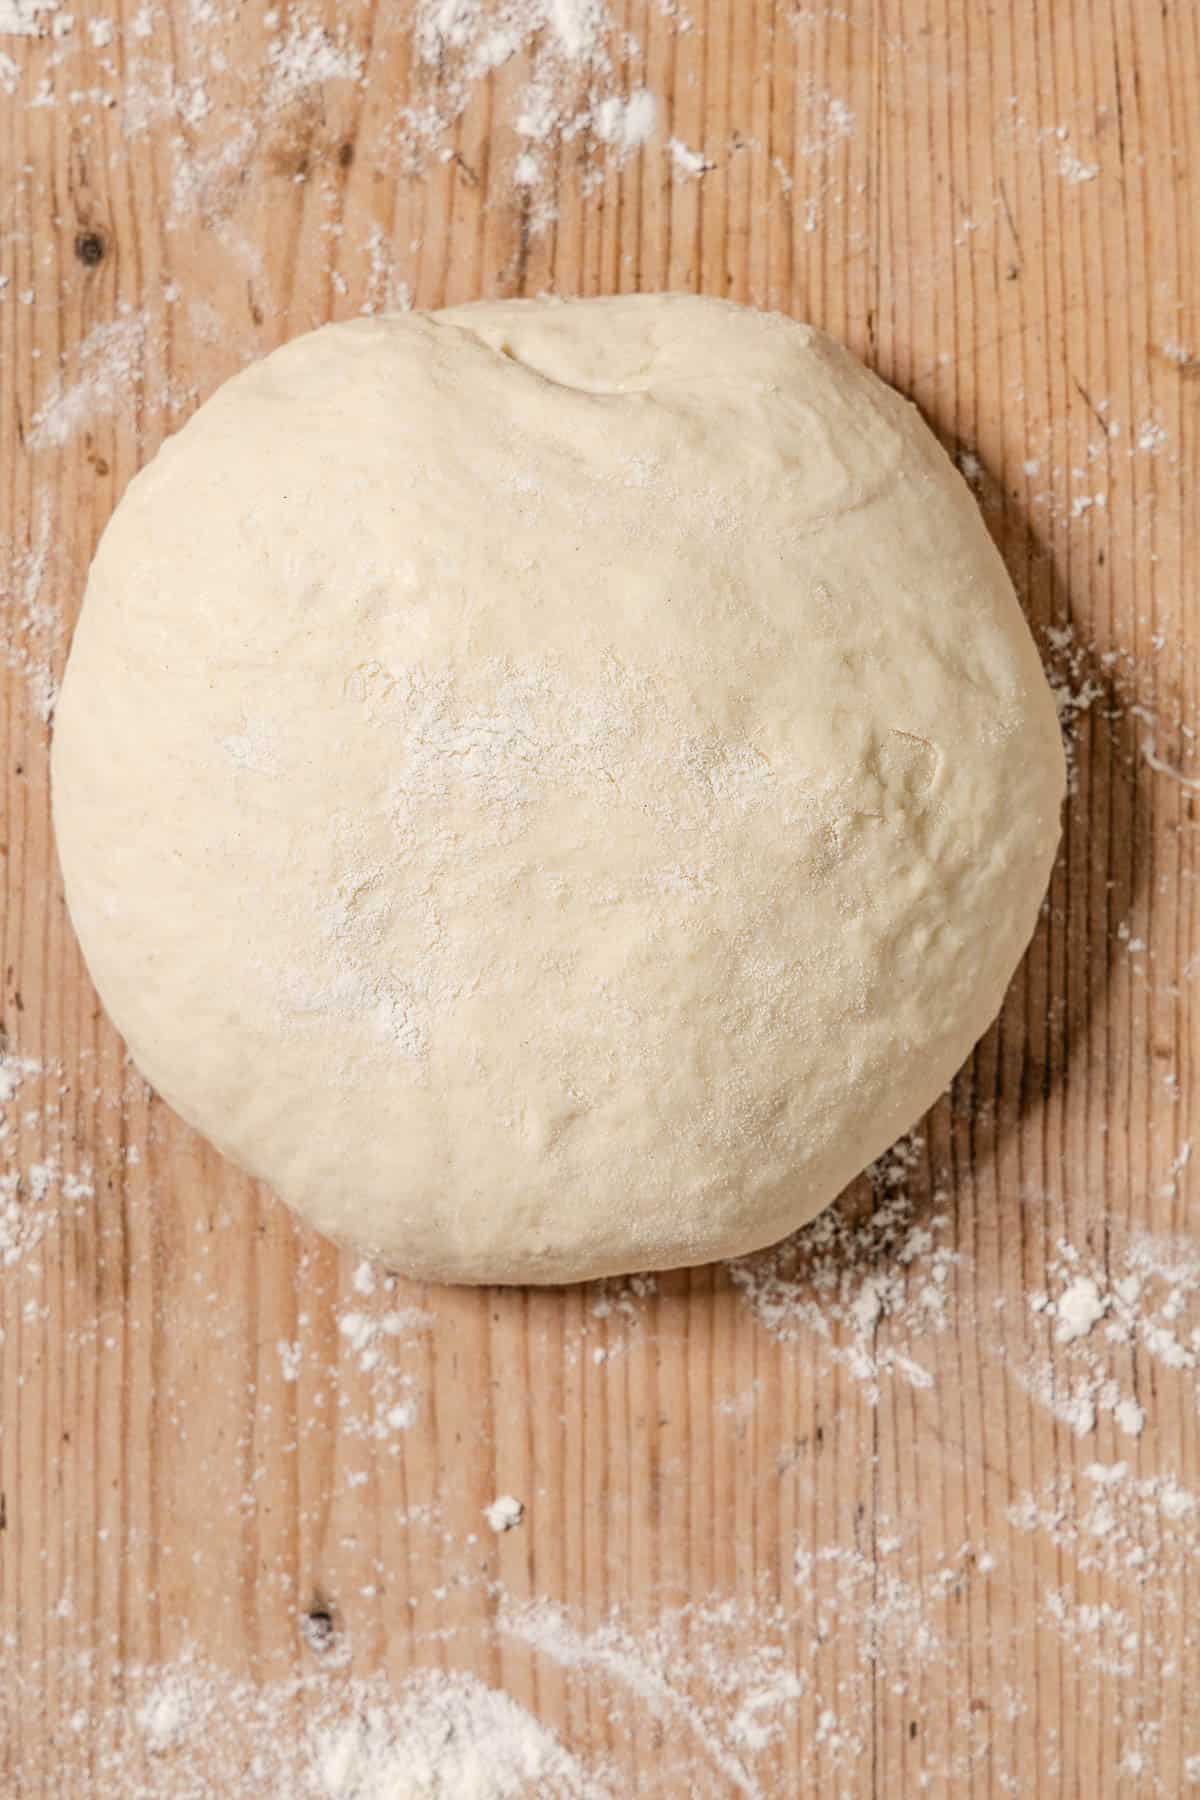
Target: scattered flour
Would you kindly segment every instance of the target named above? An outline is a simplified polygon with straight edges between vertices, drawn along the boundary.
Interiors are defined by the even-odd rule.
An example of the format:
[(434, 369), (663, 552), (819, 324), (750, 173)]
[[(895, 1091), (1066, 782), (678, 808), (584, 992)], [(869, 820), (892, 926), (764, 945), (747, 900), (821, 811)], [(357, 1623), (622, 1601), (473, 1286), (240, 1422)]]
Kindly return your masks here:
[[(409, 1432), (420, 1413), (414, 1374), (403, 1366), (403, 1358), (416, 1348), (422, 1334), (432, 1328), (435, 1316), (424, 1309), (412, 1306), (396, 1307), (388, 1303), (398, 1284), (395, 1276), (382, 1277), (384, 1310), (356, 1304), (338, 1311), (338, 1331), (359, 1374), (368, 1377), (369, 1411), (355, 1411), (346, 1392), (338, 1402), (344, 1436), (385, 1443), (392, 1459), (402, 1452), (394, 1434)], [(301, 1347), (283, 1342), (278, 1346), (284, 1380), (298, 1380), (302, 1364)], [(365, 1302), (374, 1295), (374, 1271), (369, 1263), (360, 1262), (350, 1283), (356, 1296)]]
[(597, 1319), (622, 1318), (632, 1324), (642, 1316), (640, 1304), (658, 1292), (657, 1278), (653, 1274), (636, 1273), (629, 1276), (603, 1279), (593, 1284), (594, 1297), (590, 1308), (592, 1316)]
[(525, 1509), (521, 1501), (509, 1495), (503, 1495), (498, 1497), (484, 1509), (484, 1515), (491, 1530), (499, 1535), (520, 1525), (524, 1517)]
[(1079, 1574), (1098, 1572), (1114, 1578), (1113, 1593), (1144, 1591), (1143, 1605), (1169, 1614), (1177, 1596), (1176, 1584), (1190, 1571), (1200, 1550), (1200, 1498), (1170, 1473), (1142, 1478), (1126, 1460), (1088, 1464), (1078, 1482), (1059, 1475), (1037, 1492), (1025, 1492), (1009, 1509), (1009, 1522), (1019, 1534), (1042, 1533), (1057, 1550), (1068, 1553)]
[(1124, 1680), (1134, 1675), (1138, 1665), (1141, 1638), (1130, 1615), (1121, 1608), (1104, 1601), (1098, 1604), (1079, 1602), (1071, 1588), (1051, 1589), (1047, 1592), (1043, 1616), (1063, 1642), (1090, 1671)]
[(843, 99), (828, 92), (817, 92), (810, 95), (802, 115), (806, 134), (800, 146), (800, 153), (807, 160), (824, 159), (838, 146), (853, 136), (856, 128), (856, 115)]
[(650, 1274), (636, 1273), (627, 1277), (605, 1278), (589, 1285), (590, 1300), (584, 1320), (578, 1328), (570, 1330), (565, 1336), (564, 1347), (568, 1366), (574, 1366), (587, 1339), (602, 1337), (603, 1343), (593, 1343), (590, 1349), (590, 1359), (597, 1365), (611, 1362), (628, 1351), (637, 1340), (647, 1318), (647, 1302), (659, 1291), (657, 1278)]
[(940, 1189), (929, 1185), (924, 1138), (915, 1133), (900, 1141), (868, 1172), (875, 1204), (865, 1219), (847, 1212), (845, 1201), (830, 1208), (779, 1247), (729, 1264), (729, 1274), (762, 1324), (777, 1337), (803, 1337), (857, 1378), (871, 1403), (878, 1403), (882, 1378), (898, 1376), (915, 1388), (930, 1388), (934, 1377), (922, 1359), (923, 1342), (948, 1330), (954, 1298), (951, 1276), (960, 1257), (944, 1241), (951, 1224)]
[(73, 379), (56, 376), (49, 397), (34, 414), (26, 440), (31, 451), (44, 451), (63, 447), (81, 430), (134, 404), (135, 391), (142, 381), (147, 322), (145, 313), (127, 311), (112, 321), (95, 326), (77, 349)]
[(673, 136), (668, 142), (667, 148), (675, 171), (684, 178), (697, 178), (715, 166), (711, 161), (707, 160), (703, 152), (692, 148)]
[[(92, 1728), (91, 1780), (125, 1800), (211, 1800), (211, 1796), (287, 1796), (287, 1800), (530, 1800), (614, 1800), (609, 1785), (566, 1750), (556, 1736), (510, 1696), (467, 1673), (418, 1668), (392, 1690), (383, 1678), (312, 1677), (253, 1686), (190, 1653), (167, 1665), (125, 1668), (126, 1703), (81, 1721)], [(149, 1779), (140, 1780), (126, 1746), (131, 1733), (141, 1744)]]
[(27, 1262), (63, 1213), (82, 1216), (95, 1194), (91, 1166), (86, 1160), (75, 1164), (67, 1156), (72, 1138), (61, 1110), (61, 1099), (66, 1090), (61, 1067), (7, 1050), (0, 1051), (0, 1265), (7, 1269)]
[[(417, 0), (413, 43), (429, 78), (420, 101), (403, 108), (397, 126), (400, 145), (410, 164), (419, 165), (427, 158), (455, 159), (454, 130), (491, 72), (521, 57), (521, 85), (513, 103), (512, 120), (520, 146), (511, 168), (514, 189), (535, 200), (527, 215), (528, 228), (536, 234), (554, 220), (548, 190), (556, 146), (578, 145), (585, 154), (577, 181), (585, 196), (599, 186), (607, 167), (621, 168), (657, 131), (659, 99), (636, 78), (645, 63), (641, 45), (599, 0)], [(689, 25), (665, 4), (661, 8), (681, 34)]]
[[(1117, 1358), (1141, 1380), (1150, 1378), (1147, 1362), (1188, 1377), (1200, 1367), (1200, 1251), (1187, 1240), (1164, 1240), (1136, 1233), (1114, 1259), (1114, 1273), (1084, 1267), (1081, 1252), (1063, 1241), (1049, 1267), (1050, 1285), (1061, 1284), (1057, 1293), (1038, 1291), (1029, 1295), (1030, 1312), (1053, 1323), (1055, 1344), (1062, 1347), (1058, 1359), (1010, 1367), (1019, 1384), (1054, 1416), (1082, 1437), (1093, 1431), (1101, 1418), (1109, 1415), (1122, 1435), (1139, 1438), (1148, 1424), (1147, 1409), (1134, 1394), (1124, 1392), (1113, 1368)], [(1180, 1154), (1176, 1180), (1191, 1159)]]
[(1068, 184), (1077, 185), (1095, 180), (1100, 172), (1099, 164), (1083, 162), (1065, 143), (1058, 152), (1058, 169), (1060, 174)]
[(368, 1312), (355, 1309), (342, 1311), (339, 1316), (339, 1331), (364, 1374), (378, 1369), (383, 1362), (387, 1340), (404, 1339), (417, 1332), (430, 1329), (434, 1323), (434, 1315), (422, 1308), (404, 1307), (382, 1312)]
[(1068, 1343), (1087, 1336), (1107, 1310), (1108, 1302), (1100, 1293), (1097, 1283), (1091, 1277), (1081, 1276), (1073, 1280), (1060, 1296), (1053, 1309), (1057, 1322), (1055, 1336), (1058, 1343)]
[(1103, 1336), (1108, 1345), (1139, 1347), (1165, 1368), (1188, 1373), (1200, 1367), (1200, 1248), (1189, 1239), (1164, 1239), (1141, 1233), (1133, 1235), (1107, 1284), (1099, 1270), (1087, 1277), (1072, 1277), (1071, 1288), (1077, 1288), (1082, 1278), (1096, 1289), (1094, 1304), (1100, 1306), (1106, 1318)]
[(359, 51), (349, 46), (344, 31), (335, 39), (319, 26), (301, 24), (289, 15), (286, 33), (272, 41), (268, 54), (268, 108), (277, 111), (309, 90), (333, 81), (358, 81), (363, 74), (364, 58)]
[(870, 1753), (871, 1695), (879, 1681), (895, 1696), (921, 1692), (922, 1671), (937, 1669), (949, 1692), (963, 1673), (956, 1646), (958, 1607), (968, 1586), (989, 1580), (997, 1568), (993, 1557), (966, 1544), (928, 1560), (913, 1552), (905, 1525), (884, 1519), (872, 1547), (804, 1540), (797, 1546), (791, 1587), (782, 1598), (714, 1595), (659, 1610), (653, 1623), (635, 1626), (619, 1608), (588, 1625), (559, 1604), (518, 1604), (503, 1596), (497, 1621), (500, 1636), (535, 1651), (537, 1657), (586, 1681), (588, 1693), (607, 1701), (615, 1725), (642, 1711), (657, 1722), (666, 1742), (691, 1744), (694, 1755), (685, 1768), (652, 1793), (738, 1794), (768, 1800), (780, 1793), (778, 1764), (757, 1761), (783, 1741), (803, 1744), (815, 1791), (855, 1792)]
[(411, 310), (412, 304), (411, 292), (407, 284), (398, 278), (393, 248), (382, 228), (375, 226), (367, 237), (366, 250), (369, 261), (369, 269), (366, 287), (366, 297), (360, 309), (364, 315), (372, 315), (381, 311)]
[[(345, 104), (339, 90), (368, 88), (368, 45), (305, 3), (264, 15), (270, 35), (262, 68), (231, 68), (226, 45), (237, 14), (232, 0), (188, 0), (172, 42), (162, 30), (163, 12), (147, 3), (124, 25), (104, 16), (71, 33), (56, 0), (0, 0), (0, 20), (22, 34), (46, 33), (49, 19), (61, 20), (48, 70), (30, 104), (80, 109), (85, 123), (99, 110), (116, 108), (126, 144), (154, 130), (162, 136), (170, 174), (166, 229), (174, 232), (201, 220), (223, 262), (245, 265), (260, 304), (269, 279), (258, 250), (256, 224), (236, 218), (256, 183), (247, 179), (277, 141), (285, 117), (322, 100), (323, 113)], [(458, 127), (496, 71), (514, 65), (505, 107), (517, 143), (490, 167), (511, 172), (511, 195), (529, 239), (545, 231), (558, 215), (554, 184), (569, 179), (585, 199), (657, 137), (666, 101), (647, 85), (647, 52), (611, 0), (416, 0), (397, 27), (411, 42), (415, 66), (410, 95), (376, 136), (379, 162), (415, 175), (453, 162), (469, 185), (480, 179), (463, 154)], [(855, 112), (840, 96), (814, 88), (805, 98), (797, 156), (819, 164), (856, 130)], [(693, 181), (714, 166), (714, 157), (674, 136), (664, 146), (675, 174)], [(74, 434), (77, 415), (59, 406), (35, 425), (41, 447), (55, 447)], [(672, 36), (682, 40), (694, 26), (676, 0), (657, 0), (654, 10)], [(315, 185), (332, 201), (333, 162), (308, 168), (299, 155), (292, 180)], [(807, 229), (814, 229), (831, 180), (821, 172), (816, 190), (797, 199)], [(331, 260), (329, 279), (337, 292), (349, 291), (348, 272)], [(21, 72), (12, 59), (0, 65), (0, 85), (16, 84)], [(354, 296), (365, 311), (394, 301), (371, 292)], [(734, 148), (760, 155), (763, 145), (743, 137)], [(387, 286), (405, 291), (399, 259)], [(796, 176), (774, 157), (789, 193)], [(100, 379), (96, 412), (110, 412)], [(122, 56), (97, 55), (120, 41)], [(329, 220), (339, 239), (345, 225)]]
[(1145, 1422), (1145, 1411), (1132, 1396), (1122, 1394), (1119, 1382), (1104, 1370), (1101, 1358), (1095, 1357), (1088, 1368), (1080, 1373), (1072, 1367), (1063, 1368), (1054, 1362), (1031, 1361), (1026, 1367), (1014, 1361), (1010, 1368), (1019, 1385), (1048, 1412), (1081, 1438), (1095, 1430), (1101, 1417), (1111, 1416), (1121, 1432), (1131, 1436), (1139, 1436)]
[(1126, 1398), (1117, 1402), (1113, 1410), (1115, 1419), (1121, 1431), (1130, 1436), (1140, 1436), (1146, 1421), (1145, 1409), (1133, 1398)]
[(1078, 1436), (1085, 1436), (1094, 1430), (1097, 1422), (1096, 1383), (1085, 1376), (1072, 1378), (1063, 1376), (1053, 1364), (1046, 1364), (1027, 1370), (1014, 1368), (1014, 1373), (1020, 1385), (1049, 1412)]
[(8, 572), (0, 579), (0, 660), (24, 681), (35, 717), (47, 725), (53, 714), (58, 692), (56, 672), (64, 626), (59, 611), (44, 596), (53, 545), (52, 515), (48, 499), (44, 495), (37, 504), (29, 546), (18, 551), (9, 546), (3, 560)]
[(25, 36), (40, 36), (47, 30), (52, 16), (58, 9), (58, 0), (0, 0), (0, 35)]
[(1078, 789), (1078, 767), (1077, 736), (1080, 722), (1105, 695), (1106, 691), (1096, 659), (1077, 637), (1073, 627), (1069, 624), (1046, 629), (1045, 635), (1049, 651), (1046, 673), (1054, 698), (1063, 735), (1067, 767), (1067, 796), (1074, 795)]
[(322, 1800), (523, 1800), (534, 1793), (550, 1800), (589, 1800), (606, 1792), (546, 1728), (507, 1695), (466, 1674), (447, 1675), (429, 1671), (410, 1678), (395, 1701), (375, 1700), (347, 1719), (315, 1726), (309, 1733), (308, 1792)]
[(1060, 177), (1069, 186), (1076, 186), (1094, 181), (1100, 174), (1100, 164), (1084, 162), (1071, 146), (1071, 128), (1065, 124), (1035, 127), (1020, 111), (1017, 96), (1011, 96), (1009, 104), (1011, 109), (1010, 128), (1016, 143), (1031, 143), (1053, 155), (1055, 166)]
[(195, 1678), (189, 1666), (167, 1670), (150, 1688), (135, 1714), (135, 1721), (151, 1754), (161, 1756), (179, 1742), (187, 1732), (206, 1725), (213, 1708), (214, 1698), (209, 1688)]
[[(784, 1663), (781, 1652), (760, 1654), (754, 1678), (747, 1682), (743, 1666), (733, 1663), (717, 1677), (713, 1668), (706, 1669), (687, 1650), (694, 1633), (694, 1614), (703, 1618), (704, 1608), (685, 1608), (666, 1616), (653, 1631), (635, 1636), (616, 1619), (592, 1630), (578, 1628), (565, 1609), (549, 1603), (503, 1609), (498, 1622), (501, 1635), (517, 1640), (560, 1668), (585, 1671), (615, 1692), (629, 1694), (655, 1717), (683, 1727), (694, 1738), (704, 1760), (734, 1793), (757, 1797), (763, 1792), (744, 1760), (744, 1751), (761, 1747), (773, 1738), (770, 1715), (789, 1708), (804, 1690), (803, 1680)], [(710, 1697), (695, 1698), (696, 1686), (708, 1688)], [(727, 1624), (736, 1624), (736, 1609), (728, 1609)]]
[(1186, 773), (1174, 764), (1163, 758), (1158, 752), (1158, 742), (1156, 734), (1152, 731), (1143, 737), (1141, 744), (1141, 755), (1146, 764), (1152, 771), (1169, 779), (1184, 788), (1195, 791), (1200, 790), (1200, 779)]
[(657, 122), (658, 108), (654, 95), (644, 88), (635, 91), (626, 99), (612, 93), (598, 104), (592, 117), (595, 135), (605, 144), (614, 147), (621, 161), (625, 160), (652, 136)]

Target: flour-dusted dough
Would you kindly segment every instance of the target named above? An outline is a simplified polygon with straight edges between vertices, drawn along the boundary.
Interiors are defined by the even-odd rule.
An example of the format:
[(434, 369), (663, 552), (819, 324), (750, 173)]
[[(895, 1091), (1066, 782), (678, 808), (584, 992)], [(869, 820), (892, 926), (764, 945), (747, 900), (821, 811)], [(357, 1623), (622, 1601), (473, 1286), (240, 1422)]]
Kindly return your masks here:
[(324, 1231), (422, 1276), (474, 1281), (556, 1281), (696, 1262), (765, 1245), (813, 1215), (933, 1101), (994, 1015), (1033, 928), (1059, 835), (1064, 760), (1051, 696), (1012, 590), (967, 489), (913, 408), (815, 329), (714, 301), (657, 296), (570, 303), (505, 303), (339, 324), (298, 339), (226, 383), (128, 488), (97, 553), (57, 715), (53, 797), (70, 909), (99, 992), (145, 1074), (183, 1116)]

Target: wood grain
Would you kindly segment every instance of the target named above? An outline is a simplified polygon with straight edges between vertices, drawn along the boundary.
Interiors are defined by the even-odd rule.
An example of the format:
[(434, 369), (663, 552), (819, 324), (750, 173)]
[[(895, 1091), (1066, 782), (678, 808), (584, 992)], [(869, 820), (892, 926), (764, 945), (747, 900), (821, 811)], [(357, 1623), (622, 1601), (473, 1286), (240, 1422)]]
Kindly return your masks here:
[[(607, 66), (559, 70), (562, 116), (644, 85), (659, 101), (655, 135), (624, 161), (586, 129), (537, 141), (538, 182), (518, 187), (519, 121), (543, 34), (486, 76), (422, 58), (411, 12), (378, 0), (266, 15), (228, 0), (151, 10), (123, 0), (0, 42), (0, 732), (4, 777), (3, 1024), (10, 1052), (34, 1062), (5, 1109), (0, 1174), (20, 1177), (0, 1293), (0, 1594), (5, 1650), (0, 1749), (5, 1794), (70, 1796), (252, 1792), (266, 1730), (247, 1692), (277, 1696), (269, 1735), (296, 1741), (322, 1705), (374, 1671), (397, 1694), (414, 1668), (463, 1669), (510, 1693), (621, 1795), (1177, 1795), (1200, 1788), (1200, 1652), (1193, 1617), (1200, 1508), (1191, 1143), (1197, 1087), (1197, 459), (1200, 448), (1200, 11), (1186, 0), (849, 1), (834, 7), (700, 0), (682, 10), (613, 0)], [(1048, 911), (998, 1024), (922, 1129), (900, 1185), (848, 1194), (833, 1250), (798, 1249), (782, 1322), (770, 1312), (769, 1259), (615, 1288), (555, 1292), (355, 1290), (355, 1267), (226, 1166), (144, 1089), (99, 1010), (66, 921), (50, 837), (46, 675), (58, 673), (95, 540), (134, 470), (225, 375), (296, 332), (368, 308), (515, 293), (589, 294), (666, 287), (722, 294), (819, 322), (915, 399), (967, 472), (1067, 701), (1076, 780)], [(221, 1696), (220, 1720), (159, 1743), (142, 1715), (164, 1672), (184, 1668)], [(1094, 1274), (1111, 1310), (1085, 1341), (1061, 1344), (1046, 1310), (1074, 1273)], [(877, 1277), (896, 1282), (856, 1366), (854, 1305)], [(363, 1361), (362, 1324), (402, 1307), (423, 1313)], [(523, 1525), (495, 1536), (482, 1511), (499, 1492), (524, 1500)], [(350, 77), (278, 49), (302, 33)], [(891, 1238), (867, 1222), (882, 1193), (905, 1212)], [(945, 1330), (921, 1323), (921, 1287), (943, 1289)], [(1114, 1283), (1141, 1278), (1123, 1340)], [(674, 138), (711, 165), (689, 176), (667, 148)], [(1120, 1399), (1145, 1409), (1141, 1434), (1120, 1429)], [(380, 1427), (390, 1408), (412, 1403), (409, 1428)]]

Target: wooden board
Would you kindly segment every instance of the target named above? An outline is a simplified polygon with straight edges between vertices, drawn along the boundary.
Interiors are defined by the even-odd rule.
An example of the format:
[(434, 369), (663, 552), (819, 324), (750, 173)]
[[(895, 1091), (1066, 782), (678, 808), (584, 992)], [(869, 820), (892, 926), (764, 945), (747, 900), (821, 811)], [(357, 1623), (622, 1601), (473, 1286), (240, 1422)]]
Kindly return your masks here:
[[(444, 1773), (453, 1732), (476, 1744), (484, 1697), (411, 1672), (463, 1670), (543, 1722), (598, 1787), (615, 1795), (1177, 1795), (1200, 1788), (1198, 1347), (1200, 1235), (1191, 1211), (1196, 1096), (1198, 521), (1193, 488), (1200, 434), (1200, 10), (1189, 0), (848, 0), (828, 8), (762, 0), (561, 0), (539, 35), (532, 0), (516, 0), (491, 50), (466, 0), (413, 10), (370, 1), (268, 12), (230, 0), (42, 8), (0, 0), (0, 58), (0, 745), (4, 779), (2, 1327), (0, 1764), (5, 1795), (380, 1794), (344, 1772), (395, 1770), (437, 1713)], [(48, 818), (49, 711), (90, 553), (128, 478), (222, 377), (296, 332), (367, 308), (514, 293), (586, 294), (667, 287), (722, 294), (817, 321), (918, 402), (974, 484), (1062, 694), (1075, 771), (1064, 846), (1043, 924), (996, 1028), (910, 1144), (799, 1245), (744, 1266), (566, 1292), (412, 1290), (335, 1253), (185, 1131), (133, 1073), (89, 986), (64, 913)], [(523, 1501), (523, 1523), (496, 1534), (483, 1511), (500, 1494)], [(330, 1762), (338, 1721), (359, 1720), (350, 1763)], [(514, 1792), (568, 1791), (547, 1763)]]

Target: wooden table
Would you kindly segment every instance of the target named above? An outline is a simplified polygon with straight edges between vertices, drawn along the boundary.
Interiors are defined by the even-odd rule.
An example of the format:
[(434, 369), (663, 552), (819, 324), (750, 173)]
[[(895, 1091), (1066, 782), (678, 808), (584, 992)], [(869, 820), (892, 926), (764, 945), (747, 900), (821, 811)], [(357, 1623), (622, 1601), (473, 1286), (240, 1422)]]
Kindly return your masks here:
[[(1200, 1234), (1188, 1213), (1195, 1180), (1197, 877), (1200, 375), (1200, 9), (1190, 0), (846, 0), (828, 7), (741, 0), (557, 0), (556, 25), (531, 36), (534, 0), (518, 0), (491, 53), (465, 0), (412, 10), (380, 2), (266, 12), (237, 0), (47, 6), (0, 0), (0, 734), (4, 781), (2, 1324), (0, 1759), (6, 1796), (368, 1793), (315, 1773), (314, 1726), (410, 1705), (412, 1670), (464, 1670), (544, 1722), (601, 1790), (618, 1795), (1177, 1795), (1200, 1788), (1198, 1339)], [(96, 1005), (65, 915), (51, 841), (47, 757), (54, 686), (96, 539), (131, 475), (221, 378), (291, 335), (360, 310), (516, 293), (582, 293), (696, 288), (818, 321), (919, 403), (974, 485), (1061, 691), (1075, 770), (1063, 851), (1043, 924), (996, 1027), (915, 1137), (798, 1246), (747, 1264), (568, 1292), (414, 1290), (325, 1245), (191, 1135), (141, 1083)], [(483, 1510), (505, 1494), (524, 1503), (521, 1524), (493, 1532)]]

